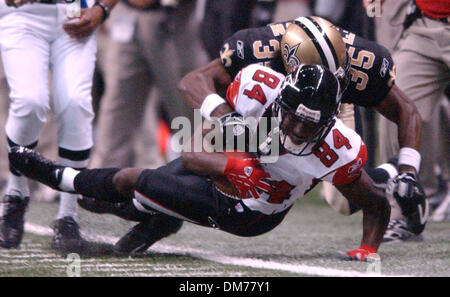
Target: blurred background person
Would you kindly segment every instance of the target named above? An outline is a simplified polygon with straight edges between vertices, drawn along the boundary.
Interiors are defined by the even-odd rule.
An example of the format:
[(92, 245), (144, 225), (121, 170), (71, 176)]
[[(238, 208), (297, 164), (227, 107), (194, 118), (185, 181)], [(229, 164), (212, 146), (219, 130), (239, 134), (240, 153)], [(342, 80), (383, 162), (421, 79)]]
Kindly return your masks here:
[[(95, 141), (99, 144), (95, 148), (90, 167), (129, 167), (133, 166), (156, 168), (177, 157), (178, 153), (171, 150), (170, 143), (170, 128), (172, 120), (178, 117), (186, 117), (193, 124), (193, 112), (181, 98), (176, 85), (183, 75), (202, 64), (206, 63), (207, 58), (201, 46), (199, 36), (199, 23), (195, 16), (196, 1), (121, 0), (117, 5), (106, 25), (105, 45), (103, 49), (102, 65), (105, 85), (105, 91), (100, 103)], [(157, 216), (147, 216), (141, 214), (132, 218), (133, 211), (123, 210), (127, 206), (98, 203), (88, 198), (79, 199), (79, 205), (88, 210), (100, 213), (126, 214), (126, 218), (141, 221), (127, 235), (138, 232), (146, 234), (147, 246), (180, 228), (181, 222), (173, 221), (169, 218), (163, 221)], [(116, 246), (116, 251), (127, 254), (142, 242), (132, 241), (125, 243), (120, 240)]]
[(192, 112), (180, 98), (176, 85), (183, 72), (193, 68), (199, 52), (192, 47), (199, 38), (193, 35), (191, 21), (195, 6), (194, 1), (170, 2), (151, 0), (120, 1), (107, 24), (108, 35), (105, 39), (103, 71), (105, 83), (105, 92), (100, 104), (96, 134), (96, 142), (103, 144), (95, 148), (91, 164), (95, 167), (109, 166), (122, 167), (136, 164), (136, 154), (137, 142), (145, 139), (145, 148), (139, 165), (154, 168), (163, 164), (164, 160), (160, 153), (157, 141), (158, 121), (161, 107), (165, 111), (166, 119), (169, 124), (175, 117), (184, 116), (192, 120)]
[[(450, 32), (449, 28), (450, 6), (448, 1), (444, 0), (423, 1), (419, 0), (386, 0), (383, 4), (381, 18), (376, 18), (376, 39), (394, 52), (393, 59), (397, 66), (396, 73), (396, 83), (414, 103), (421, 115), (423, 122), (423, 130), (421, 143), (422, 159), (419, 175), (426, 194), (433, 208), (441, 206), (432, 217), (436, 220), (450, 220), (450, 209), (449, 202), (442, 203), (445, 198), (448, 202), (449, 175), (449, 118), (450, 108), (445, 91), (450, 82)], [(396, 154), (398, 150), (397, 135), (390, 122), (381, 117), (379, 121), (380, 153), (383, 162)], [(402, 240), (415, 239), (404, 227), (404, 219), (395, 202), (391, 200), (392, 212), (392, 218), (396, 220), (396, 225), (392, 224), (387, 234)]]
[[(4, 128), (8, 111), (9, 102), (9, 98), (8, 96), (9, 90), (5, 75), (3, 71), (3, 66), (1, 56), (0, 57), (0, 125)], [(7, 158), (7, 148), (6, 137), (4, 129), (0, 129), (0, 191), (3, 191), (7, 181), (6, 181), (9, 170), (9, 164)]]
[[(28, 3), (33, 1), (0, 1), (0, 40), (3, 68), (9, 88), (10, 103), (5, 127), (8, 147), (21, 145), (35, 148), (50, 108), (50, 86), (55, 121), (58, 127), (57, 139), (59, 163), (82, 168), (87, 167), (92, 142), (92, 120), (94, 115), (91, 104), (91, 91), (96, 49), (95, 30), (108, 16), (116, 0), (101, 0), (104, 2), (85, 1), (77, 2), (73, 5), (51, 1), (44, 3)], [(4, 248), (14, 248), (19, 246), (22, 240), (24, 230), (25, 214), (30, 198), (30, 191), (27, 179), (10, 167), (8, 177), (8, 182), (3, 200), (2, 215), (0, 219), (0, 246)], [(59, 250), (76, 251), (84, 247), (84, 241), (81, 237), (77, 220), (77, 202), (73, 194), (61, 194), (59, 211), (52, 225), (54, 233), (51, 244), (52, 248)], [(49, 84), (49, 70), (51, 74), (52, 85)]]
[(210, 60), (214, 59), (219, 57), (220, 50), (224, 40), (239, 30), (251, 27), (257, 27), (266, 25), (272, 21), (274, 12), (277, 6), (278, 0), (199, 0), (197, 10), (197, 18), (201, 20), (201, 30), (200, 32), (203, 45), (208, 54)]

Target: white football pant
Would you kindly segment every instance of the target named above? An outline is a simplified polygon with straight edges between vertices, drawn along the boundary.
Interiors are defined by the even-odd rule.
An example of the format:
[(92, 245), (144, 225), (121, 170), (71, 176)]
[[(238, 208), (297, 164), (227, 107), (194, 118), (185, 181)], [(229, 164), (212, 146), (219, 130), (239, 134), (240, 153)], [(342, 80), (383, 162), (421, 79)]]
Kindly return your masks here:
[(5, 7), (4, 1), (0, 1), (0, 44), (5, 73), (10, 89), (10, 96), (11, 102), (8, 119), (6, 125), (6, 134), (14, 143), (22, 145), (28, 145), (37, 141), (42, 127), (45, 121), (47, 112), (50, 108), (49, 79), (49, 70), (51, 70), (51, 89), (53, 108), (58, 129), (58, 146), (73, 151), (85, 150), (92, 147), (92, 121), (94, 117), (91, 94), (92, 80), (95, 64), (96, 44), (94, 35), (83, 39), (74, 39), (70, 37), (63, 31), (62, 26), (67, 20), (65, 9), (66, 4), (27, 4), (17, 9)]

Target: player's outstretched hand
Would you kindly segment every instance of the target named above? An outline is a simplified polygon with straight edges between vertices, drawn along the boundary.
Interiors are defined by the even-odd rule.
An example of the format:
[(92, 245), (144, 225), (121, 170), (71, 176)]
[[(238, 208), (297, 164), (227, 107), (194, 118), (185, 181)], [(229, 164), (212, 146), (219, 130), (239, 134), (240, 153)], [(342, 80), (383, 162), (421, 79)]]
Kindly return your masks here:
[(74, 38), (82, 38), (90, 36), (101, 23), (103, 22), (104, 16), (102, 8), (98, 6), (94, 6), (90, 8), (81, 9), (80, 16), (76, 21), (68, 22), (63, 25), (63, 28), (68, 35)]
[(259, 168), (259, 162), (256, 158), (240, 159), (229, 157), (227, 163), (224, 173), (227, 177), (236, 187), (239, 191), (240, 197), (244, 198), (248, 198), (249, 191), (254, 198), (259, 198), (259, 194), (257, 189), (262, 191), (269, 192), (271, 189), (270, 185), (262, 179), (271, 177), (268, 173)]

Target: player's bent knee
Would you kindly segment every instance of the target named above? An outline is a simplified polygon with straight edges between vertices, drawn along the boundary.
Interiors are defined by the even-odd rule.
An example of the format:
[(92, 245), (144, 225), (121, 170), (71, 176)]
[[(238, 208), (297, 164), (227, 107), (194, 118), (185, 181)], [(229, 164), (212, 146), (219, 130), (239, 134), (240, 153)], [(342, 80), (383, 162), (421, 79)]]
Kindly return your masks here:
[(48, 95), (44, 93), (38, 92), (27, 94), (21, 97), (13, 98), (10, 106), (10, 110), (15, 114), (19, 114), (23, 117), (31, 115), (35, 115), (39, 119), (44, 120), (47, 112), (50, 110)]
[(119, 192), (128, 196), (132, 196), (136, 188), (137, 182), (139, 177), (143, 170), (144, 169), (134, 168), (124, 168), (119, 171), (114, 175), (113, 179), (113, 183)]
[(92, 104), (92, 100), (90, 96), (73, 96), (64, 103), (61, 104), (61, 108), (55, 110), (55, 116), (63, 121), (64, 125), (76, 130), (79, 129), (84, 129), (84, 126), (79, 124), (81, 120), (84, 122), (89, 123), (93, 120), (95, 115), (93, 109)]

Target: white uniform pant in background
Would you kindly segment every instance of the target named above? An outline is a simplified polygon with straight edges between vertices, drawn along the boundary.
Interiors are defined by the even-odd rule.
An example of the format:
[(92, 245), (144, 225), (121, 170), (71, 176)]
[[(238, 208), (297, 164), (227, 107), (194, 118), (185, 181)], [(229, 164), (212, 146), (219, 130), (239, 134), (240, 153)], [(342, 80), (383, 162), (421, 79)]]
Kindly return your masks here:
[(51, 70), (53, 106), (56, 121), (58, 128), (58, 145), (63, 148), (75, 151), (85, 150), (91, 148), (93, 144), (92, 135), (92, 122), (94, 115), (91, 102), (91, 91), (95, 60), (96, 44), (94, 35), (83, 39), (74, 39), (70, 37), (63, 31), (62, 26), (67, 20), (65, 12), (65, 4), (29, 4), (14, 10), (5, 7), (3, 2), (0, 8), (0, 45), (5, 74), (10, 88), (10, 97), (11, 101), (8, 118), (6, 125), (6, 134), (14, 143), (22, 145), (28, 145), (37, 141), (47, 113), (50, 108), (48, 71)]

